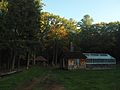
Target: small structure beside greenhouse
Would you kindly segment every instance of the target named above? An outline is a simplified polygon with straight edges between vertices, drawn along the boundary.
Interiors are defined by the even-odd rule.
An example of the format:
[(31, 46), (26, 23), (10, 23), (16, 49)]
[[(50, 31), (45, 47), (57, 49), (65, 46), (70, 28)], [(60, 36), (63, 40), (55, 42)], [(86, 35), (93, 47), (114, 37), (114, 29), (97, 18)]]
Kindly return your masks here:
[(82, 53), (87, 57), (86, 60), (86, 68), (93, 69), (105, 69), (114, 68), (116, 65), (116, 59), (110, 55), (105, 53)]
[(68, 70), (75, 69), (85, 69), (86, 67), (86, 57), (83, 53), (79, 52), (64, 52), (64, 55), (63, 53), (62, 58), (60, 63), (60, 67), (63, 69), (70, 69)]
[(106, 69), (115, 68), (116, 64), (116, 59), (110, 55), (105, 53), (84, 53), (78, 52), (72, 51), (74, 52), (65, 52), (62, 56), (61, 62), (60, 63), (60, 67), (63, 69), (69, 69), (67, 70), (76, 69)]

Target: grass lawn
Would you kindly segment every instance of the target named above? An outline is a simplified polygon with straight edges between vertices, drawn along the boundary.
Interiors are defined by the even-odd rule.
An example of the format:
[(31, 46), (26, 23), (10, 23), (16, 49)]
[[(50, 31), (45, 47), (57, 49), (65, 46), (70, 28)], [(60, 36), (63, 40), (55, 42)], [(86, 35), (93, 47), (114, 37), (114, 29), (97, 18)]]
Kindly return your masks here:
[(24, 84), (25, 85), (31, 81), (32, 79), (41, 77), (45, 75), (46, 75), (47, 71), (46, 69), (38, 67), (34, 67), (32, 68), (28, 69), (30, 70), (25, 70), (22, 72), (16, 74), (12, 74), (12, 75), (1, 78), (0, 79), (0, 90), (13, 90), (18, 86)]
[[(71, 71), (55, 69), (36, 67), (34, 67), (28, 70), (25, 70), (22, 72), (8, 76), (1, 78), (0, 79), (0, 90), (21, 90), (29, 87), (32, 90), (52, 90), (50, 89), (52, 86), (56, 86), (57, 90), (120, 90), (120, 69), (108, 70), (75, 70)], [(55, 90), (54, 88), (53, 90)]]
[(55, 71), (53, 72), (57, 75), (56, 76), (65, 86), (67, 90), (120, 90), (120, 70), (98, 70), (100, 71), (94, 70), (95, 71), (89, 70), (78, 70), (74, 71), (58, 71), (60, 72), (56, 71), (55, 73)]

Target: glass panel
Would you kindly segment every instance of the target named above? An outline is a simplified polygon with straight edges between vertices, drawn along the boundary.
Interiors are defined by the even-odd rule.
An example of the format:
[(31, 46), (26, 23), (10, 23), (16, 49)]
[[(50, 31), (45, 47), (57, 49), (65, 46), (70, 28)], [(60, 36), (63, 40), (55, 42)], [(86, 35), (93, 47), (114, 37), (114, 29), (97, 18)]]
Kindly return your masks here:
[(100, 54), (100, 56), (107, 56), (107, 54)]
[(76, 59), (76, 64), (79, 65), (80, 64), (80, 60), (78, 59)]
[(87, 63), (92, 63), (92, 60), (91, 59), (87, 59)]
[(98, 56), (98, 54), (94, 53), (92, 53), (91, 56)]

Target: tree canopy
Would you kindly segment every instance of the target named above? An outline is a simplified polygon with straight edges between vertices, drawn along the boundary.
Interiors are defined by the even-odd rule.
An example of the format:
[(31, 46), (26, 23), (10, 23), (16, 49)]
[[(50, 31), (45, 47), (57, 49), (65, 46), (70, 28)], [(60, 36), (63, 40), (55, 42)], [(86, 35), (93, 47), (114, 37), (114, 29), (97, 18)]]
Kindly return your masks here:
[(41, 0), (2, 0), (0, 3), (0, 60), (1, 64), (0, 67), (14, 69), (17, 61), (20, 65), (19, 61), (24, 60), (28, 68), (29, 66), (30, 60), (35, 58), (36, 57), (41, 55), (48, 59), (49, 63), (50, 64), (55, 65), (59, 64), (61, 56), (63, 52), (70, 51), (70, 43), (73, 43), (74, 49), (74, 51), (91, 52), (106, 52), (111, 54), (117, 58), (119, 61), (120, 57), (118, 53), (119, 53), (120, 48), (120, 22), (116, 22), (104, 23), (104, 22), (93, 24), (93, 18), (89, 15), (84, 15), (80, 22), (78, 22), (71, 18), (67, 19), (51, 13), (42, 11), (43, 4)]

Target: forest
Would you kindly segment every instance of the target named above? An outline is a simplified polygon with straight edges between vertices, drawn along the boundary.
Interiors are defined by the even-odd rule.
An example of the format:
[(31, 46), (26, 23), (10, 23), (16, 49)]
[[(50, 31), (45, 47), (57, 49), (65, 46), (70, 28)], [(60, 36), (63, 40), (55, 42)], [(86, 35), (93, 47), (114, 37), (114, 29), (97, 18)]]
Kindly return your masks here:
[(117, 60), (118, 65), (120, 61), (120, 54), (119, 56), (120, 46), (120, 23), (119, 21), (115, 22), (111, 22), (107, 23), (103, 22), (99, 23), (94, 23), (93, 25), (94, 19), (88, 14), (84, 15), (82, 19), (78, 22), (71, 18), (69, 19), (64, 18), (58, 15), (55, 15), (49, 12), (45, 12), (41, 9), (46, 6), (42, 2), (42, 0), (0, 0), (0, 71), (5, 70), (13, 70), (17, 68), (25, 67), (29, 68), (31, 64), (30, 60), (32, 59), (34, 60), (36, 56), (41, 56), (45, 57), (48, 61), (48, 64), (54, 66), (59, 64), (61, 57), (61, 55), (65, 52), (70, 51), (70, 43), (72, 42), (74, 47), (74, 51), (89, 52), (97, 52), (108, 53), (115, 57)]

